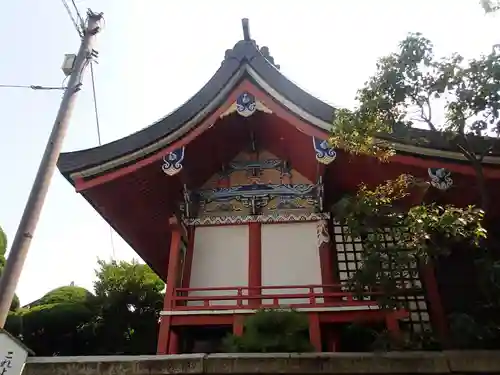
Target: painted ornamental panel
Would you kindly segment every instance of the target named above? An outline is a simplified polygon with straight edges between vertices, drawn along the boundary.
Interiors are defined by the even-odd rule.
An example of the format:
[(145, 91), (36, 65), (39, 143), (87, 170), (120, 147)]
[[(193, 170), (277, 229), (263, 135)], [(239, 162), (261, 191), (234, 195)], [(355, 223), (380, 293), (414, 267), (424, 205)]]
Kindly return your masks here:
[(240, 153), (235, 159), (226, 165), (222, 166), (220, 171), (211, 177), (199, 190), (193, 191), (184, 190), (184, 201), (181, 206), (185, 221), (189, 224), (197, 224), (209, 222), (211, 217), (214, 221), (220, 222), (224, 218), (239, 221), (251, 216), (254, 218), (258, 216), (269, 217), (304, 216), (321, 213), (323, 202), (323, 184), (310, 181), (297, 171), (287, 162), (266, 151), (259, 152), (250, 151)]

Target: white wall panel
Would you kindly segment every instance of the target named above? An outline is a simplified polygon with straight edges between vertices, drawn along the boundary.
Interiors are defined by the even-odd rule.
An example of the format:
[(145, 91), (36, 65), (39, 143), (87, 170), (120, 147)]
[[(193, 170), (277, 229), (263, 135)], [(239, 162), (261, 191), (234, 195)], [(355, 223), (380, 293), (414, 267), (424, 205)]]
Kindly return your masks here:
[[(317, 222), (307, 222), (305, 223), (267, 224), (262, 225), (262, 282), (263, 286), (310, 285), (322, 284), (319, 253), (317, 242)], [(295, 289), (273, 289), (262, 292), (269, 294), (285, 293), (290, 294), (301, 294), (309, 292), (307, 288)], [(308, 299), (280, 299), (280, 305), (286, 305), (302, 303), (308, 303)], [(271, 303), (271, 300), (264, 300), (264, 303)], [(320, 303), (322, 299), (318, 298), (316, 302)], [(316, 291), (322, 291), (319, 287)]]
[[(223, 226), (197, 227), (195, 233), (195, 238), (193, 260), (191, 272), (190, 283), (190, 288), (219, 287), (229, 287), (248, 286), (248, 246), (249, 242), (247, 225), (235, 225), (233, 226)], [(196, 292), (191, 292), (189, 296), (232, 295), (236, 295), (235, 291), (200, 291)], [(220, 305), (235, 304), (235, 300), (229, 301), (212, 301), (210, 305)], [(188, 303), (190, 305), (200, 305), (203, 303), (197, 301)]]

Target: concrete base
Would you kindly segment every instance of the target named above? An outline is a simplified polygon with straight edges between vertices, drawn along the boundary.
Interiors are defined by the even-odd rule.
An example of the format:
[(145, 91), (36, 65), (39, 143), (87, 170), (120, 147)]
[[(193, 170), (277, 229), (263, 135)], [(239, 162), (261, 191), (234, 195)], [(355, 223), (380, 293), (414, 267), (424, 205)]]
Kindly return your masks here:
[(500, 351), (460, 351), (456, 352), (401, 352), (379, 353), (325, 353), (303, 354), (216, 354), (138, 356), (101, 356), (79, 357), (29, 357), (23, 375), (100, 375), (117, 374), (138, 375), (183, 374), (275, 374), (284, 373), (307, 374), (473, 374), (481, 375), (490, 374), (500, 375)]

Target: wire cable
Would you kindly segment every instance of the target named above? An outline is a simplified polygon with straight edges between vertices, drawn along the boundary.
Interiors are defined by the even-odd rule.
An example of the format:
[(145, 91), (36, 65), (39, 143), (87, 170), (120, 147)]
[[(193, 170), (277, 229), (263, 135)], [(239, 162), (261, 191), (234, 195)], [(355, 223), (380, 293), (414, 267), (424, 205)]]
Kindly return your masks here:
[(70, 9), (68, 4), (67, 4), (66, 0), (61, 0), (65, 8), (67, 13), (71, 20), (78, 34), (82, 39), (83, 37), (83, 30), (79, 27), (77, 22), (74, 17)]
[(103, 145), (102, 144), (101, 140), (100, 125), (98, 111), (96, 94), (95, 81), (94, 71), (93, 67), (93, 63), (91, 60), (90, 65), (91, 79), (92, 85), (93, 99), (94, 105), (94, 109), (96, 122), (96, 126), (98, 141), (99, 146)]
[[(93, 100), (96, 123), (96, 127), (98, 140), (98, 145), (101, 146), (102, 144), (100, 128), (100, 124), (96, 92), (95, 78), (92, 59), (90, 62), (91, 81), (92, 85)], [(114, 245), (113, 230), (110, 224), (109, 226), (110, 240), (112, 251), (112, 260), (116, 260), (115, 243)]]
[[(101, 146), (102, 145), (99, 116), (96, 93), (95, 78), (93, 66), (93, 62), (90, 57), (86, 63), (90, 63), (90, 67), (92, 88), (93, 99), (95, 116), (96, 122), (96, 126), (98, 141), (98, 145)], [(84, 36), (85, 25), (86, 23), (83, 19), (76, 4), (74, 0), (71, 0), (73, 6), (77, 16), (77, 19), (76, 21), (66, 1), (67, 0), (62, 0), (67, 12), (70, 17), (72, 22), (80, 37)], [(115, 260), (116, 256), (115, 252), (115, 248), (113, 236), (113, 230), (110, 224), (109, 226), (110, 236), (110, 240), (112, 251), (112, 259)], [(79, 21), (80, 26), (79, 28), (77, 20)]]
[(81, 30), (83, 31), (85, 28), (85, 24), (83, 19), (75, 2), (75, 0), (71, 0), (74, 8), (77, 15), (77, 17), (80, 23)]
[(43, 86), (37, 85), (16, 85), (0, 84), (0, 88), (20, 88), (24, 89), (41, 90), (64, 90), (67, 88), (65, 87)]

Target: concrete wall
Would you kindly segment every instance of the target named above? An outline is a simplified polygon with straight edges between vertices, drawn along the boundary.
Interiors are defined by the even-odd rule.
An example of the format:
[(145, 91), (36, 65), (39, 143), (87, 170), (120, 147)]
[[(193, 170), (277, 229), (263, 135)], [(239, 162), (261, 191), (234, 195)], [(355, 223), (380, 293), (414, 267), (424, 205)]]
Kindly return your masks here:
[(500, 375), (500, 351), (476, 351), (472, 352), (454, 352), (432, 353), (428, 352), (382, 353), (335, 353), (313, 354), (245, 354), (229, 355), (225, 354), (203, 355), (149, 356), (53, 357), (48, 358), (40, 357), (29, 358), (24, 370), (24, 375), (122, 375), (199, 374), (276, 374), (284, 373), (303, 374), (467, 374), (485, 375), (490, 374)]

